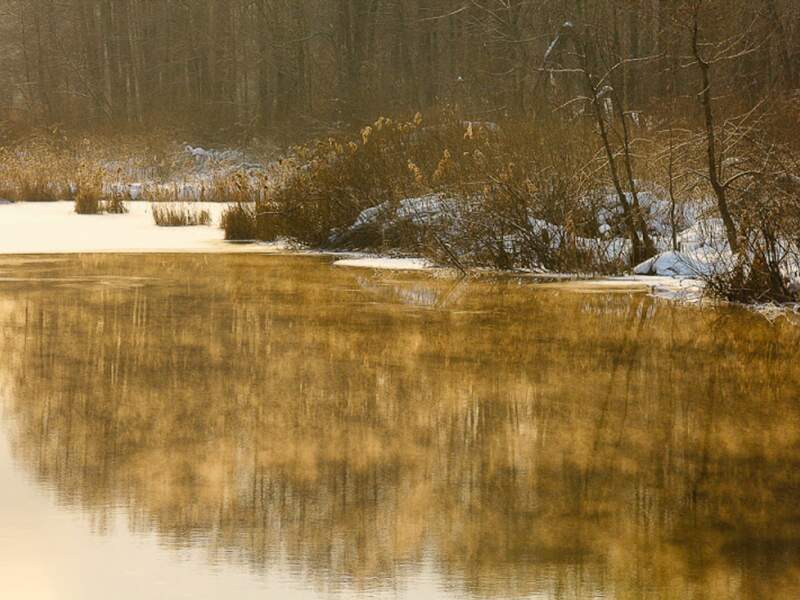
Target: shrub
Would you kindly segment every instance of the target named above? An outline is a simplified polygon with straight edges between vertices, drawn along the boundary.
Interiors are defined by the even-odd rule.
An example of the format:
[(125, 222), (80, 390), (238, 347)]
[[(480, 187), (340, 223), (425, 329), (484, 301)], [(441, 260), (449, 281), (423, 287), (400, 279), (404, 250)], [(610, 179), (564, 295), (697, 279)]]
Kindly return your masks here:
[[(717, 262), (717, 267), (705, 277), (708, 290), (712, 295), (726, 300), (745, 303), (792, 302), (800, 299), (800, 181), (796, 175), (800, 170), (800, 155), (787, 146), (776, 144), (757, 133), (750, 133), (745, 141), (739, 145), (736, 159), (730, 161), (725, 174), (728, 180), (735, 182), (726, 189), (737, 234), (739, 251), (735, 254), (724, 253)], [(726, 242), (725, 251), (730, 248)]]
[(599, 204), (591, 193), (604, 184), (585, 167), (593, 160), (592, 150), (585, 142), (585, 135), (575, 135), (579, 125), (508, 123), (504, 124), (465, 122), (446, 112), (434, 123), (426, 126), (419, 115), (409, 122), (381, 118), (354, 137), (332, 138), (294, 149), (293, 155), (273, 175), (274, 182), (258, 205), (257, 230), (261, 239), (289, 238), (314, 246), (421, 253), (439, 262), (459, 267), (540, 268), (580, 271), (612, 271), (620, 268), (626, 247), (611, 235), (601, 235), (596, 215)]
[(277, 182), (267, 193), (259, 209), (259, 233), (268, 239), (286, 237), (315, 246), (329, 245), (332, 232), (343, 230), (353, 222), (364, 209), (389, 201), (398, 200), (415, 191), (425, 190), (409, 173), (409, 164), (431, 162), (433, 145), (428, 143), (431, 138), (422, 127), (422, 117), (406, 122), (381, 118), (372, 125), (363, 129), (357, 139), (346, 136), (331, 138), (293, 149), (291, 157), (281, 163), (274, 176)]

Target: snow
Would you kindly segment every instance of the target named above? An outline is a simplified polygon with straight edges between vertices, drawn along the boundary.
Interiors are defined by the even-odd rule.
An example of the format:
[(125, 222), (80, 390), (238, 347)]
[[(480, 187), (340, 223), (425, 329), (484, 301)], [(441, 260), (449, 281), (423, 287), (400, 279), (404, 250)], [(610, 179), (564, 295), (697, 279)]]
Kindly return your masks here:
[[(341, 233), (334, 233), (329, 240), (335, 243), (367, 226), (379, 224), (390, 227), (404, 221), (420, 226), (432, 225), (445, 219), (450, 220), (451, 235), (457, 235), (463, 225), (460, 221), (467, 203), (440, 194), (431, 194), (426, 196), (407, 198), (397, 202), (385, 202), (362, 211), (351, 225)], [(551, 249), (558, 250), (565, 239), (572, 239), (577, 247), (597, 254), (611, 261), (621, 258), (628, 252), (630, 245), (629, 241), (621, 238), (613, 238), (604, 240), (571, 236), (564, 227), (531, 216), (527, 219), (530, 232), (545, 239)], [(504, 237), (504, 244), (509, 252), (513, 252), (515, 247), (524, 242), (519, 233)], [(472, 201), (480, 202), (480, 198), (473, 198)]]
[[(730, 255), (724, 236), (724, 229), (719, 219), (703, 217), (704, 208), (701, 204), (690, 207), (684, 205), (677, 207), (677, 220), (682, 229), (677, 236), (681, 251), (666, 251), (637, 266), (632, 276), (585, 280), (563, 283), (566, 288), (585, 291), (603, 291), (644, 292), (657, 297), (685, 301), (697, 301), (701, 298), (704, 286), (700, 278), (718, 268)], [(460, 226), (458, 218), (460, 204), (457, 200), (440, 195), (427, 195), (391, 203), (387, 202), (365, 209), (345, 231), (351, 233), (369, 225), (383, 223), (389, 226), (403, 220), (420, 225), (431, 224), (446, 216), (456, 217), (450, 224), (456, 235)], [(624, 259), (630, 251), (630, 242), (626, 239), (608, 236), (614, 229), (610, 224), (620, 218), (616, 197), (608, 194), (605, 205), (611, 208), (601, 210), (599, 217), (601, 232), (607, 239), (573, 237), (574, 244), (583, 249), (591, 251), (610, 260)], [(670, 206), (661, 190), (641, 190), (639, 198), (642, 208), (648, 215), (648, 221), (653, 224), (653, 234), (658, 246), (664, 250), (671, 245), (671, 226), (668, 218)], [(422, 270), (433, 268), (433, 264), (417, 259), (402, 259), (375, 257), (360, 257), (336, 261), (335, 265), (383, 269)], [(531, 233), (548, 241), (550, 247), (555, 251), (568, 236), (564, 227), (530, 216), (527, 223)], [(504, 240), (510, 248), (523, 241), (515, 233)]]
[(634, 274), (638, 275), (673, 276), (694, 277), (703, 273), (707, 270), (705, 265), (700, 263), (690, 256), (679, 252), (669, 251), (655, 256), (637, 265), (633, 270)]
[(416, 224), (423, 224), (428, 223), (447, 210), (448, 203), (453, 202), (438, 195), (431, 195), (415, 198), (407, 198), (394, 205), (388, 202), (363, 210), (349, 228), (350, 232), (376, 222), (381, 216), (389, 221), (402, 220), (408, 220)]
[[(0, 255), (26, 254), (200, 252), (204, 253), (287, 252), (290, 246), (282, 243), (262, 244), (232, 244), (224, 242), (222, 230), (215, 226), (181, 227), (158, 228), (153, 222), (150, 202), (132, 202), (128, 204), (130, 212), (125, 215), (77, 215), (71, 202), (50, 203), (16, 203), (0, 205)], [(697, 280), (686, 278), (634, 276), (567, 282), (552, 284), (576, 291), (629, 292), (641, 292), (673, 300), (696, 300), (701, 296), (702, 284)], [(419, 272), (435, 270), (435, 264), (422, 258), (403, 258), (349, 253), (346, 257), (334, 260), (333, 264), (338, 267)], [(225, 204), (195, 202), (190, 205), (210, 212), (214, 223), (218, 223)], [(409, 210), (409, 215), (420, 215), (417, 210)]]
[(365, 268), (385, 270), (417, 271), (430, 270), (435, 266), (432, 263), (424, 259), (418, 258), (398, 258), (375, 256), (364, 256), (355, 258), (339, 259), (334, 262), (334, 266), (344, 267)]
[[(156, 168), (140, 168), (132, 161), (105, 161), (102, 165), (106, 173), (116, 173), (119, 179), (103, 183), (105, 193), (129, 194), (133, 200), (148, 199), (173, 199), (177, 201), (204, 201), (221, 186), (226, 186), (234, 175), (244, 175), (255, 190), (263, 187), (263, 175), (271, 168), (276, 166), (276, 162), (261, 162), (240, 149), (208, 149), (184, 144), (182, 148), (169, 156), (167, 162), (170, 166), (171, 174), (164, 179)], [(74, 193), (75, 187), (73, 182), (69, 187)]]
[(235, 162), (233, 161), (243, 162), (245, 158), (244, 154), (236, 150), (227, 149), (223, 150), (207, 149), (200, 147), (196, 147), (186, 144), (184, 147), (185, 152), (198, 162), (202, 164), (207, 161), (224, 162)]
[(18, 203), (0, 206), (0, 254), (50, 254), (132, 252), (259, 252), (282, 249), (280, 245), (253, 245), (231, 244), (224, 241), (224, 233), (217, 225), (226, 205), (217, 203), (191, 203), (192, 208), (209, 211), (215, 226), (181, 227), (157, 227), (153, 221), (150, 204), (143, 202), (128, 202), (129, 213), (124, 215), (77, 215), (71, 202), (49, 203)]

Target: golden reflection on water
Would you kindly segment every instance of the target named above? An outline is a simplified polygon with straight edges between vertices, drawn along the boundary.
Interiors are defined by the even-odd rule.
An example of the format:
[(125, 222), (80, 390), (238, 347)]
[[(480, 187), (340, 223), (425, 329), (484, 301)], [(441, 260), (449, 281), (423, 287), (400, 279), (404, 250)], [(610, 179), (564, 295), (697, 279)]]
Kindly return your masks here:
[(527, 597), (536, 593), (555, 598), (795, 598), (800, 596), (800, 399), (799, 328), (732, 309), (692, 310), (633, 294), (585, 295), (533, 288), (510, 279), (462, 282), (427, 275), (383, 274), (332, 267), (321, 258), (239, 256), (104, 256), (0, 264), (0, 384), (6, 383), (7, 436), (17, 464), (58, 495), (59, 503), (84, 513), (100, 532), (116, 507), (123, 507), (133, 532), (156, 533), (173, 549), (202, 544), (218, 566), (235, 556), (262, 573), (283, 557), (298, 565), (308, 586), (327, 590), (346, 579), (362, 590), (390, 587), (427, 561), (458, 595), (493, 598)]

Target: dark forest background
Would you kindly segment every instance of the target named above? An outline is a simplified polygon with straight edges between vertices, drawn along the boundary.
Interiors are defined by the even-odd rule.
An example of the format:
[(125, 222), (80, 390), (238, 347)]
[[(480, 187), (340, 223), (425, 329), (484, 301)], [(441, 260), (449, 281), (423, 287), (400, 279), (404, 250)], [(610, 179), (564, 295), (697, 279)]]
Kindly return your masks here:
[(379, 115), (412, 114), (444, 106), (455, 107), (470, 118), (491, 121), (573, 110), (572, 99), (586, 92), (581, 80), (587, 71), (598, 77), (611, 70), (610, 84), (626, 110), (655, 115), (692, 116), (691, 107), (700, 118), (698, 79), (692, 44), (694, 33), (712, 65), (715, 97), (746, 108), (765, 98), (790, 97), (800, 78), (800, 4), (791, 0), (99, 0), (1, 0), (0, 5), (0, 121), (8, 127), (52, 123), (81, 128), (148, 126), (167, 123), (223, 134), (283, 133), (292, 136), (311, 136), (374, 120)]

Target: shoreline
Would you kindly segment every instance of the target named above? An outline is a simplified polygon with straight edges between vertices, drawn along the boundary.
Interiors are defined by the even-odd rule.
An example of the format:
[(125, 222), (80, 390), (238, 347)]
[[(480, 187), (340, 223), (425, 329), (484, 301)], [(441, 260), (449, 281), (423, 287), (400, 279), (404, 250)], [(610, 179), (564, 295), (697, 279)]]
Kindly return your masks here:
[[(331, 251), (294, 248), (285, 242), (259, 243), (226, 242), (218, 221), (228, 204), (204, 202), (175, 203), (209, 211), (213, 224), (206, 226), (174, 227), (160, 227), (154, 224), (151, 212), (151, 203), (143, 201), (128, 202), (128, 214), (79, 215), (74, 212), (74, 204), (69, 201), (54, 202), (23, 202), (0, 205), (0, 257), (88, 254), (170, 254), (174, 253), (315, 255), (332, 257), (332, 266), (387, 271), (432, 272), (446, 270), (421, 257), (401, 257), (354, 251)], [(565, 290), (588, 293), (647, 293), (656, 297), (679, 301), (698, 302), (702, 294), (702, 282), (693, 278), (640, 275), (626, 275), (596, 278), (583, 278), (578, 274), (511, 272), (499, 271), (503, 274), (526, 276), (543, 280), (538, 284)]]

